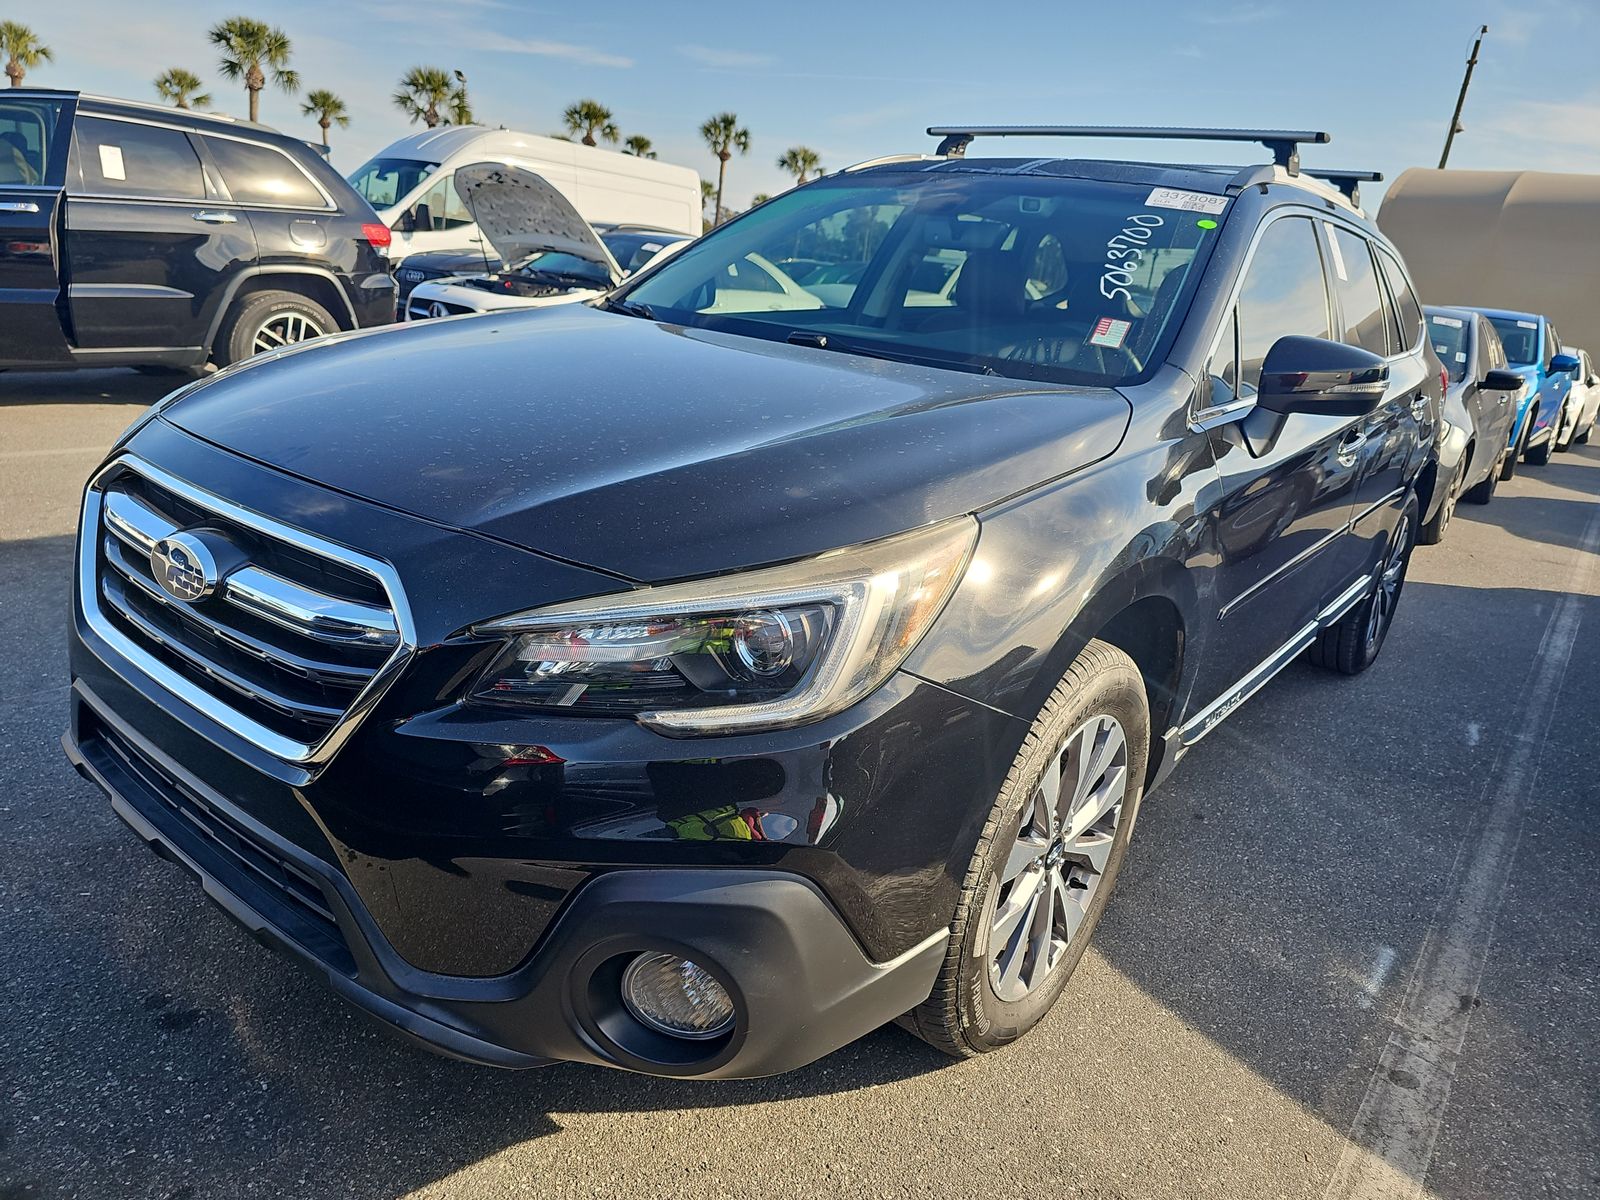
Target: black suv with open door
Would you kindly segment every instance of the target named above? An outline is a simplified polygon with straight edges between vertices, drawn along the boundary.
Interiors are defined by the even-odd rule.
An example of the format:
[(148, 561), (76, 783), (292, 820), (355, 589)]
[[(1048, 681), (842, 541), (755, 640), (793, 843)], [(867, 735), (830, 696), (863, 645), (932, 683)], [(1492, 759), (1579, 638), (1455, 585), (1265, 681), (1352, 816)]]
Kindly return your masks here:
[(1294, 131), (1113, 131), (1267, 142), (1277, 162), (1242, 168), (1043, 158), (965, 158), (972, 137), (1039, 130), (950, 131), (937, 156), (905, 156), (839, 172), (773, 198), (598, 301), (425, 322), (271, 354), (176, 393), (128, 432), (87, 482), (71, 631), (71, 759), (145, 842), (185, 867), (252, 934), (308, 963), (340, 994), (390, 1026), (460, 1058), (511, 1067), (560, 1058), (682, 1076), (752, 1076), (796, 1067), (895, 1017), (954, 1056), (993, 1050), (1026, 1033), (1059, 997), (1107, 901), (1144, 795), (1231, 712), (1302, 652), (1337, 674), (1365, 671), (1384, 646), (1434, 479), (1442, 374), (1402, 261), (1355, 201), (1356, 177), (1310, 178)]
[(0, 368), (127, 365), (194, 369), (212, 360), (219, 366), (313, 336), (393, 321), (394, 284), (384, 248), (391, 234), (361, 197), (305, 142), (260, 126), (220, 117), (59, 91), (16, 89), (0, 93)]

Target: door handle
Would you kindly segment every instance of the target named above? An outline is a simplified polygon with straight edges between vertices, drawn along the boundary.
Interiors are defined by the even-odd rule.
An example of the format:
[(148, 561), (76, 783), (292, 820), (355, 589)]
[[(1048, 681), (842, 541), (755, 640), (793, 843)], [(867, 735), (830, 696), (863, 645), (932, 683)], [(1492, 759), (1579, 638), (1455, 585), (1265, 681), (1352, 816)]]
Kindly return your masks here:
[(210, 224), (230, 224), (237, 223), (237, 218), (233, 213), (214, 211), (203, 211), (193, 214), (193, 220)]
[(1413, 418), (1420, 424), (1426, 422), (1428, 415), (1428, 401), (1425, 393), (1418, 393), (1412, 400), (1410, 408)]
[(1367, 442), (1368, 434), (1364, 428), (1358, 428), (1348, 432), (1338, 445), (1337, 458), (1341, 465), (1346, 467), (1353, 466), (1357, 460), (1360, 452)]
[(40, 211), (37, 203), (29, 201), (2, 201), (0, 205), (0, 212), (23, 213), (36, 213)]

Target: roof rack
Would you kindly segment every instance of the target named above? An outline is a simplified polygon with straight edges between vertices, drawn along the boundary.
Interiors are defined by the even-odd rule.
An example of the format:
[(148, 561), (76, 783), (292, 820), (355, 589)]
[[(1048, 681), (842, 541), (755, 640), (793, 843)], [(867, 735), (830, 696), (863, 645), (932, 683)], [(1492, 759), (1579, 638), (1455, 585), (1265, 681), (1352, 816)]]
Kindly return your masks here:
[(1360, 184), (1364, 182), (1380, 182), (1385, 178), (1381, 172), (1326, 169), (1306, 169), (1307, 175), (1332, 183), (1355, 206), (1359, 207)]
[(1029, 136), (1253, 142), (1261, 144), (1273, 154), (1275, 164), (1295, 175), (1299, 172), (1299, 145), (1306, 143), (1326, 144), (1332, 140), (1328, 133), (1315, 131), (1220, 129), (1173, 127), (1014, 126), (966, 126), (962, 127), (928, 127), (927, 134), (942, 138), (936, 153), (944, 157), (963, 157), (967, 146), (976, 137)]

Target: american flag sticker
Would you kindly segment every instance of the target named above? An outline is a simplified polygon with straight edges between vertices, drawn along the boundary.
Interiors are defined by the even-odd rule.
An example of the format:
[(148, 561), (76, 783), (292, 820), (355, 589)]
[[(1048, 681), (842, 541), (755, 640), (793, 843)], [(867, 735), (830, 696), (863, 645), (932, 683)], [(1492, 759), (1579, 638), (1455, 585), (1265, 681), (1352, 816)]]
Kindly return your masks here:
[(1132, 321), (1107, 317), (1102, 317), (1097, 322), (1088, 340), (1090, 344), (1104, 347), (1117, 348), (1122, 346), (1131, 328)]

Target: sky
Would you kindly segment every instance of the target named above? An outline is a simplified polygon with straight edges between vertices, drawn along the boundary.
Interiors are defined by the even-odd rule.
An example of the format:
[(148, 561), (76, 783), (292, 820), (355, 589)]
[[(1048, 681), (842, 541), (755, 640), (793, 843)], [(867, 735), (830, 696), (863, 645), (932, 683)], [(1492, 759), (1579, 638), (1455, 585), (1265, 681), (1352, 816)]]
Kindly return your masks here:
[[(183, 66), (205, 78), (220, 111), (245, 112), (243, 86), (221, 79), (205, 28), (233, 14), (268, 20), (289, 35), (303, 90), (328, 87), (346, 99), (353, 122), (332, 132), (334, 164), (347, 174), (409, 128), (390, 98), (403, 71), (420, 63), (465, 71), (479, 121), (535, 133), (557, 132), (566, 105), (590, 97), (611, 108), (622, 133), (650, 136), (660, 156), (715, 179), (716, 163), (697, 135), (698, 125), (713, 112), (735, 111), (751, 134), (751, 151), (729, 163), (727, 204), (736, 209), (787, 184), (775, 160), (790, 145), (810, 145), (830, 170), (884, 154), (933, 150), (925, 126), (950, 123), (1264, 126), (1328, 130), (1334, 142), (1305, 150), (1305, 162), (1397, 174), (1408, 166), (1436, 166), (1475, 27), (1490, 25), (1449, 165), (1464, 168), (1600, 172), (1600, 76), (1591, 53), (1600, 32), (1600, 0), (1345, 0), (1339, 6), (1298, 0), (1144, 0), (1140, 3), (810, 0), (805, 4), (631, 2), (576, 5), (500, 0), (63, 0), (45, 4), (0, 0), (0, 18), (27, 22), (55, 53), (27, 82), (154, 101), (153, 77), (166, 67)], [(1181, 146), (994, 142), (996, 152), (1148, 157), (1195, 155)], [(269, 88), (262, 97), (262, 121), (313, 139), (320, 133), (295, 98)], [(1212, 160), (1256, 162), (1261, 152), (1242, 146), (1203, 150)]]

